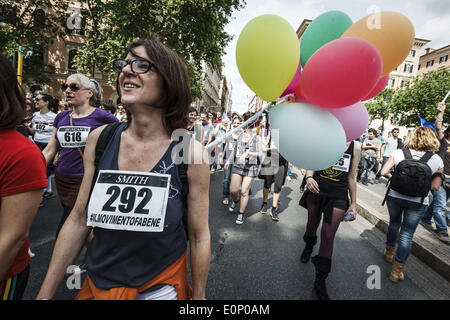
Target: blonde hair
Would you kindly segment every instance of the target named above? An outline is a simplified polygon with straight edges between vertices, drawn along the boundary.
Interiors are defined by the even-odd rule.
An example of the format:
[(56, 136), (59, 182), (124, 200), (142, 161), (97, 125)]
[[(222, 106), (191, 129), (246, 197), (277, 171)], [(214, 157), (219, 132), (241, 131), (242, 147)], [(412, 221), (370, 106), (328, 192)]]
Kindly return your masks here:
[(439, 150), (440, 143), (435, 134), (430, 128), (426, 127), (417, 127), (411, 132), (410, 132), (406, 140), (405, 146), (408, 148), (413, 150), (426, 152), (427, 151), (435, 151)]

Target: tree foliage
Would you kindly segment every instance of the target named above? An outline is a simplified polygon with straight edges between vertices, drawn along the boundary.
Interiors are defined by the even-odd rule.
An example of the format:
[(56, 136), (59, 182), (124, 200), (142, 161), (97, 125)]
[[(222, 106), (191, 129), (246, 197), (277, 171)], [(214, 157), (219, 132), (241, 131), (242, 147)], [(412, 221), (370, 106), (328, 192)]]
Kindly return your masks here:
[[(120, 0), (84, 0), (81, 13), (85, 21), (85, 35), (84, 40), (77, 49), (77, 53), (73, 61), (77, 71), (94, 76), (95, 72), (103, 72), (109, 75), (110, 85), (114, 83), (115, 76), (112, 70), (112, 61), (116, 58), (122, 56), (130, 42), (139, 38), (155, 38), (165, 43), (180, 55), (186, 63), (190, 75), (193, 98), (201, 97), (201, 80), (202, 62), (207, 62), (213, 69), (220, 70), (225, 49), (232, 37), (223, 30), (229, 22), (233, 11), (240, 9), (246, 4), (245, 0), (142, 0), (138, 1)], [(41, 51), (45, 52), (48, 43), (57, 37), (65, 34), (70, 0), (0, 0), (0, 34), (0, 50), (11, 57), (21, 44), (26, 50)], [(33, 82), (44, 83), (49, 80), (44, 76), (52, 70), (35, 56), (33, 60), (25, 61), (24, 79), (26, 81), (32, 78)], [(42, 23), (36, 23), (33, 14), (35, 8), (51, 8)], [(16, 8), (12, 13), (4, 14), (10, 6)]]
[(217, 70), (221, 69), (224, 49), (232, 37), (224, 31), (224, 27), (230, 21), (233, 10), (240, 10), (246, 1), (234, 0), (146, 0), (137, 1), (117, 0), (106, 1), (100, 0), (86, 0), (88, 22), (86, 42), (79, 48), (75, 60), (76, 65), (80, 71), (93, 73), (93, 69), (109, 74), (111, 83), (115, 78), (112, 69), (112, 61), (116, 58), (122, 56), (128, 44), (132, 41), (139, 38), (155, 38), (165, 43), (180, 55), (186, 63), (190, 74), (193, 97), (198, 99), (201, 95), (201, 78), (202, 60)]
[[(450, 70), (444, 69), (429, 72), (420, 77), (416, 77), (410, 87), (404, 90), (399, 90), (397, 95), (395, 95), (390, 108), (391, 117), (392, 122), (402, 126), (413, 127), (421, 124), (417, 116), (420, 116), (429, 122), (434, 122), (438, 112), (437, 105), (445, 96), (450, 89)], [(444, 113), (444, 124), (447, 125), (450, 123), (450, 112)]]
[[(65, 19), (65, 13), (67, 9), (67, 5), (60, 1), (40, 0), (0, 0), (0, 51), (9, 57), (13, 57), (19, 46), (23, 46), (25, 55), (24, 62), (23, 79), (25, 83), (32, 81), (35, 83), (45, 83), (49, 80), (48, 74), (52, 72), (52, 68), (44, 64), (44, 54), (49, 43), (59, 35), (63, 33), (62, 25)], [(33, 54), (27, 56), (28, 52)]]
[(369, 114), (370, 121), (377, 119), (381, 119), (383, 122), (382, 126), (384, 127), (384, 121), (389, 119), (391, 108), (390, 109), (391, 102), (396, 92), (393, 88), (386, 88), (380, 93), (370, 101), (366, 102), (365, 105)]

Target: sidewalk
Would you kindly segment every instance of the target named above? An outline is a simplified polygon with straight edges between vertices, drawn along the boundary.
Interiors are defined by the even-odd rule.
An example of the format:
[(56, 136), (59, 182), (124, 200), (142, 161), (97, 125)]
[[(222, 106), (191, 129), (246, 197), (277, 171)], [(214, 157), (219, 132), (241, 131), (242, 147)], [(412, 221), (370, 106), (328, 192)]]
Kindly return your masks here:
[[(450, 281), (450, 246), (444, 243), (439, 240), (421, 225), (419, 225), (414, 235), (412, 249), (412, 254), (418, 258), (447, 280)], [(370, 184), (367, 186), (357, 183), (358, 190), (357, 195), (357, 207), (358, 213), (379, 229), (386, 234), (389, 222), (389, 216), (386, 205), (381, 206), (386, 189), (385, 183), (375, 184)]]

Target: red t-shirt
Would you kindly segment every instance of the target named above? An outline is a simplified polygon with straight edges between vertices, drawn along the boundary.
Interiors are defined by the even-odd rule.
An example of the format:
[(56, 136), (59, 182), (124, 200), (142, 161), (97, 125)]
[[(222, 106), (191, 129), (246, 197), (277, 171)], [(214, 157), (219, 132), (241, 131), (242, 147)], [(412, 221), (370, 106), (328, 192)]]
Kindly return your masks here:
[[(43, 188), (47, 187), (46, 168), (46, 162), (41, 151), (33, 142), (14, 130), (0, 130), (0, 210), (1, 208), (1, 202), (3, 197)], [(29, 240), (28, 237), (20, 250), (9, 270), (1, 281), (3, 281), (23, 271), (29, 265), (30, 259), (28, 252), (29, 246)]]

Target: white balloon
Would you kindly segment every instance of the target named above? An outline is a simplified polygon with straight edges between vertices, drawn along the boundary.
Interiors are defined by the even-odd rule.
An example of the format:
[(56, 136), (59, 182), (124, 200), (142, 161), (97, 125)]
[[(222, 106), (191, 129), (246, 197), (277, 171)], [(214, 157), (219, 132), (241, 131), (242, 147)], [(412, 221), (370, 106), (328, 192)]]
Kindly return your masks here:
[(339, 121), (331, 113), (324, 109), (307, 103), (291, 103), (277, 105), (271, 108), (269, 113), (269, 117), (271, 132), (274, 130), (279, 130), (279, 141), (274, 141), (283, 157), (297, 167), (309, 170), (321, 170), (326, 169), (336, 164), (342, 156), (345, 151), (346, 143), (346, 135), (344, 129)]

